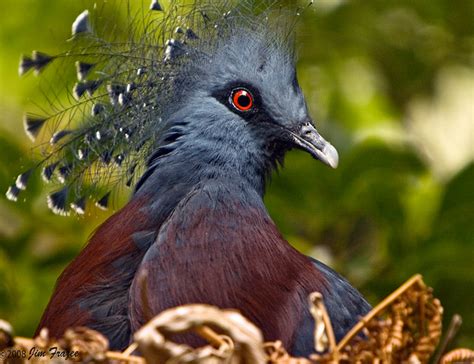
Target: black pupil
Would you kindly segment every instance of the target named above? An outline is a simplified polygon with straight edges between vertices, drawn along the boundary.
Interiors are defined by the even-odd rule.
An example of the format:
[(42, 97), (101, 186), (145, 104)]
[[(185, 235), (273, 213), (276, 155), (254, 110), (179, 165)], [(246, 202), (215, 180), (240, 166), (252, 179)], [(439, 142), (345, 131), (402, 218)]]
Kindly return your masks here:
[(238, 103), (241, 107), (245, 107), (244, 108), (249, 106), (251, 101), (249, 96), (244, 94), (243, 94), (238, 97)]

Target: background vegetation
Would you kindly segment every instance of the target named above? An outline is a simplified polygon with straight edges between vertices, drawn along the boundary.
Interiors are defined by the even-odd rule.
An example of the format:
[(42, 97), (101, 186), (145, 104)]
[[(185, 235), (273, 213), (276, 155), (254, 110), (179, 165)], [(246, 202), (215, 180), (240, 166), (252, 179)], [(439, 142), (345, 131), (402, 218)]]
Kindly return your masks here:
[[(285, 168), (273, 178), (266, 200), (270, 213), (287, 238), (300, 249), (328, 263), (345, 275), (375, 304), (415, 273), (422, 273), (444, 305), (447, 319), (459, 312), (465, 319), (458, 345), (472, 345), (474, 338), (474, 28), (473, 24), (474, 4), (471, 0), (318, 0), (312, 8), (303, 12), (299, 40), (299, 79), (320, 130), (340, 151), (340, 168), (332, 170), (316, 162), (304, 153), (293, 152), (288, 155)], [(0, 316), (12, 322), (20, 335), (32, 335), (52, 291), (55, 280), (65, 266), (79, 251), (94, 228), (109, 215), (97, 210), (82, 218), (53, 216), (47, 208), (41, 182), (36, 179), (17, 204), (0, 197)], [(22, 113), (39, 97), (38, 79), (30, 75), (20, 81), (16, 71), (20, 54), (36, 49), (55, 53), (70, 35), (70, 23), (92, 1), (42, 0), (3, 0), (0, 30), (0, 190), (5, 191), (18, 173), (35, 159), (21, 123)]]

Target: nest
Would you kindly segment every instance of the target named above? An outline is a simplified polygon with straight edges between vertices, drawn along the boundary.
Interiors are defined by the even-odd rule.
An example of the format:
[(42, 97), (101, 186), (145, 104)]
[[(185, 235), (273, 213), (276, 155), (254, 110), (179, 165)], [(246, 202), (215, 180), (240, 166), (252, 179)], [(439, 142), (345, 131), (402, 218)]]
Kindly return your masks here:
[[(155, 363), (178, 364), (190, 363), (201, 364), (309, 364), (344, 363), (427, 363), (435, 352), (441, 337), (442, 306), (432, 293), (432, 289), (424, 284), (420, 275), (416, 275), (385, 299), (357, 323), (340, 342), (336, 343), (329, 317), (324, 306), (321, 294), (314, 292), (309, 297), (310, 310), (315, 321), (314, 340), (315, 353), (308, 358), (292, 358), (280, 342), (264, 342), (261, 332), (257, 327), (235, 310), (223, 310), (212, 306), (199, 304), (182, 306), (164, 311), (136, 332), (133, 343), (123, 352), (108, 351), (108, 340), (96, 331), (83, 327), (68, 329), (61, 339), (51, 339), (46, 328), (36, 338), (13, 337), (11, 326), (5, 321), (0, 321), (0, 363), (72, 363), (77, 362), (100, 363), (134, 363), (138, 364)], [(442, 356), (446, 343), (440, 347), (435, 363), (474, 363), (474, 351), (467, 349), (457, 349)], [(208, 345), (196, 348), (174, 342), (172, 336), (192, 331), (207, 340)]]

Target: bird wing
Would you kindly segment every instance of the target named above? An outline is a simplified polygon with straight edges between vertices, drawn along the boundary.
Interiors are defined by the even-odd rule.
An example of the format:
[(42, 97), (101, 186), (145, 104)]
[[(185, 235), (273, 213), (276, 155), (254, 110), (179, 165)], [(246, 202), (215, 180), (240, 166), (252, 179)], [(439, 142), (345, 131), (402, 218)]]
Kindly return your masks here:
[(350, 328), (358, 322), (361, 317), (368, 313), (371, 309), (370, 305), (356, 288), (355, 288), (343, 277), (323, 263), (315, 259), (310, 258), (318, 270), (323, 273), (327, 281), (330, 283), (331, 289), (324, 298), (325, 305), (328, 312), (339, 312), (332, 319), (333, 329), (337, 342), (345, 335)]
[[(340, 341), (349, 330), (364, 316), (371, 310), (371, 306), (360, 293), (357, 289), (352, 286), (347, 280), (329, 267), (321, 262), (311, 257), (308, 257), (314, 266), (324, 277), (327, 283), (327, 289), (323, 289), (321, 292), (325, 306), (330, 318), (336, 341)], [(294, 355), (307, 356), (314, 352), (313, 338), (314, 334), (314, 320), (307, 309), (298, 329), (298, 334), (295, 340), (292, 350)]]
[(148, 232), (153, 231), (153, 222), (142, 207), (144, 203), (143, 199), (134, 199), (121, 210), (109, 218), (94, 234), (87, 245), (75, 259), (71, 262), (58, 279), (54, 292), (42, 317), (36, 333), (43, 327), (48, 327), (51, 337), (60, 337), (68, 327), (87, 326), (98, 330), (107, 335), (111, 343), (111, 347), (116, 348), (128, 344), (129, 332), (127, 314), (128, 290), (137, 267), (145, 251), (140, 245)]

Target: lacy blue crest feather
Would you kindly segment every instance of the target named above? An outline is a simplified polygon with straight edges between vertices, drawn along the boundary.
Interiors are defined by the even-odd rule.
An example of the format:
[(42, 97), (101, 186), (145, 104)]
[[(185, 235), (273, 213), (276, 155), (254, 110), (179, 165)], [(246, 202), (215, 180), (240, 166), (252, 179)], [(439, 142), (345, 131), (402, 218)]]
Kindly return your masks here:
[(47, 203), (54, 213), (66, 215), (72, 211), (82, 215), (91, 201), (99, 208), (106, 210), (118, 186), (134, 187), (155, 159), (171, 150), (183, 131), (179, 123), (169, 124), (167, 120), (185, 99), (187, 93), (199, 79), (200, 69), (211, 66), (213, 56), (224, 46), (235, 47), (238, 53), (239, 41), (229, 41), (237, 36), (240, 41), (261, 42), (283, 48), (289, 58), (293, 57), (292, 33), (299, 9), (295, 6), (284, 6), (277, 1), (266, 0), (216, 1), (198, 0), (191, 4), (173, 0), (167, 4), (154, 0), (148, 9), (134, 12), (128, 8), (126, 22), (119, 22), (120, 14), (110, 20), (103, 16), (104, 9), (100, 6), (81, 12), (72, 24), (72, 37), (66, 42), (68, 48), (65, 52), (54, 55), (36, 51), (20, 60), (19, 72), (21, 76), (32, 70), (38, 75), (47, 67), (55, 67), (60, 71), (74, 72), (77, 78), (73, 84), (61, 83), (52, 85), (57, 91), (66, 88), (71, 92), (68, 103), (61, 102), (54, 91), (48, 91), (46, 96), (51, 100), (52, 113), (41, 115), (25, 114), (23, 127), (30, 138), (37, 141), (41, 157), (39, 163), (18, 176), (6, 194), (7, 198), (16, 201), (21, 191), (25, 189), (31, 174), (38, 170), (44, 181), (53, 185)]

